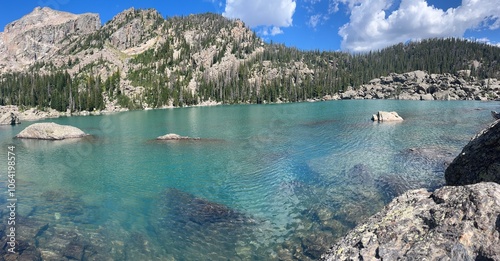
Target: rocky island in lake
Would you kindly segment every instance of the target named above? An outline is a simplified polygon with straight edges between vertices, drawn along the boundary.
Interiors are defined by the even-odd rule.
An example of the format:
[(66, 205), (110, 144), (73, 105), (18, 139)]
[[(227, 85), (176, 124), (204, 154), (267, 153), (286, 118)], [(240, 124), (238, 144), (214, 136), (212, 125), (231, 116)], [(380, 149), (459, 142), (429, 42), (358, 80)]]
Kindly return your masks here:
[(61, 125), (54, 123), (36, 123), (29, 126), (22, 131), (16, 136), (17, 138), (28, 139), (53, 140), (62, 140), (67, 139), (80, 138), (88, 135), (82, 131), (74, 126)]
[(200, 140), (202, 139), (198, 137), (194, 137), (182, 136), (177, 134), (171, 133), (165, 135), (157, 137), (156, 140), (169, 141), (183, 141), (196, 140)]

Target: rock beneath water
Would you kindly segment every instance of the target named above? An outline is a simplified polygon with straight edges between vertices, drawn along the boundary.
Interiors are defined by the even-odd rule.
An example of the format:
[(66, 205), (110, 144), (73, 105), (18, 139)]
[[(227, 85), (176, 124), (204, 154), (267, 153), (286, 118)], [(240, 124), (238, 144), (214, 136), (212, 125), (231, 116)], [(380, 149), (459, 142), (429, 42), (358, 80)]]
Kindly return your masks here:
[(16, 137), (19, 138), (31, 139), (54, 140), (60, 140), (74, 138), (78, 138), (82, 137), (87, 136), (84, 132), (77, 128), (72, 126), (61, 125), (54, 123), (36, 123), (29, 126), (19, 133)]
[(235, 223), (244, 221), (244, 215), (224, 205), (201, 198), (196, 197), (188, 193), (172, 188), (166, 191), (164, 195), (166, 200), (168, 201), (171, 208), (172, 213), (176, 218), (180, 218), (184, 221), (190, 221), (201, 225), (205, 225), (210, 223), (225, 222)]
[[(171, 250), (170, 254), (181, 260), (196, 260), (200, 258), (195, 253), (204, 252), (214, 254), (208, 259), (215, 260), (225, 260), (229, 256), (237, 256), (236, 249), (244, 242), (250, 242), (256, 240), (252, 232), (255, 228), (256, 222), (244, 214), (225, 205), (207, 200), (179, 190), (171, 187), (161, 194), (152, 210), (150, 224), (163, 247), (167, 247)], [(214, 245), (220, 246), (219, 251), (212, 253)], [(196, 249), (196, 251), (186, 251), (186, 244), (191, 249)], [(249, 258), (245, 256), (244, 260)]]
[(157, 137), (156, 139), (159, 140), (171, 141), (192, 140), (200, 140), (200, 138), (196, 137), (196, 138), (185, 136), (181, 136), (177, 134), (171, 133), (165, 135)]
[(373, 121), (383, 122), (394, 121), (403, 121), (403, 119), (402, 117), (397, 114), (399, 113), (392, 111), (394, 112), (379, 111), (378, 113), (373, 115), (372, 118)]
[(458, 187), (444, 187), (432, 193), (422, 189), (410, 191), (396, 198), (380, 212), (373, 216), (366, 222), (357, 226), (327, 252), (322, 256), (322, 260), (500, 260), (500, 206), (500, 185), (492, 182)]
[(496, 121), (495, 123), (475, 136), (463, 149), (461, 153), (457, 156), (446, 170), (445, 175), (447, 185), (461, 185), (474, 184), (479, 182), (488, 181), (500, 183), (500, 121)]

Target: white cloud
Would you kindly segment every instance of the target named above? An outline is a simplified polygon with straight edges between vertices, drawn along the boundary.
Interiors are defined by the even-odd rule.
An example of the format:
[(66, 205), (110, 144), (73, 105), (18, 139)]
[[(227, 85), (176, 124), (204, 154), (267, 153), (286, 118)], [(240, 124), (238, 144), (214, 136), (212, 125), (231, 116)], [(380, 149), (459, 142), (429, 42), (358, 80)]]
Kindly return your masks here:
[(311, 27), (316, 28), (317, 24), (321, 21), (322, 17), (322, 15), (320, 14), (315, 14), (317, 15), (312, 15), (310, 18), (308, 23)]
[(479, 42), (494, 46), (499, 47), (500, 47), (500, 42), (498, 43), (493, 42), (488, 38), (485, 37), (481, 38), (474, 38), (468, 39), (475, 42)]
[(262, 29), (259, 33), (264, 36), (268, 36), (269, 35), (273, 36), (275, 35), (282, 34), (284, 33), (281, 28), (276, 26), (271, 26), (273, 27), (266, 27), (262, 28)]
[(386, 12), (392, 5), (392, 0), (375, 0), (371, 1), (349, 0), (335, 0), (349, 7), (350, 13), (350, 21), (339, 29), (339, 34), (343, 39), (341, 45), (342, 49), (357, 52), (383, 48), (390, 45), (408, 41), (436, 37), (462, 37), (467, 29), (474, 29), (479, 27), (489, 29), (500, 28), (500, 5), (497, 0), (462, 0), (462, 4), (455, 8), (450, 8), (446, 11), (428, 4), (426, 0), (402, 0), (398, 9), (388, 14)]
[(272, 34), (273, 31), (283, 33), (279, 27), (288, 27), (292, 25), (293, 20), (292, 18), (296, 8), (296, 4), (295, 0), (254, 0), (250, 1), (242, 0), (227, 0), (223, 16), (230, 18), (239, 18), (251, 27), (264, 26), (272, 26), (269, 33)]

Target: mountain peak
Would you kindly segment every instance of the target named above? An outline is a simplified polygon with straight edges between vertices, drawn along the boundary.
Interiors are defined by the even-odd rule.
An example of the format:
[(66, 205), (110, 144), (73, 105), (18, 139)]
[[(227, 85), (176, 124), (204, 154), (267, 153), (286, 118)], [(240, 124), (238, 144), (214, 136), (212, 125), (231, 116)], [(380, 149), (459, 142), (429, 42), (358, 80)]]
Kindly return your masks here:
[(58, 25), (66, 23), (71, 20), (75, 20), (82, 16), (90, 16), (95, 17), (100, 21), (98, 14), (85, 14), (79, 15), (67, 12), (62, 11), (54, 10), (48, 7), (36, 7), (32, 12), (28, 14), (17, 20), (10, 23), (5, 26), (4, 32), (9, 33), (7, 32), (17, 31), (52, 25)]

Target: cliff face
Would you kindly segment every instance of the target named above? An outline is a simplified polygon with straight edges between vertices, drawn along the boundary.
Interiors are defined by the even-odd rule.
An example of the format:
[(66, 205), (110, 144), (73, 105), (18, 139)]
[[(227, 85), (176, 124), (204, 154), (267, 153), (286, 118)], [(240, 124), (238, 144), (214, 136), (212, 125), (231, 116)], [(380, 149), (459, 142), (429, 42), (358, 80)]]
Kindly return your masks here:
[(37, 7), (29, 14), (16, 21), (12, 22), (5, 26), (4, 32), (0, 36), (0, 69), (9, 69), (18, 70), (39, 60), (52, 57), (60, 49), (79, 36), (92, 33), (99, 29), (101, 22), (98, 14), (86, 14), (78, 15), (65, 12), (56, 11), (49, 8), (43, 8)]

